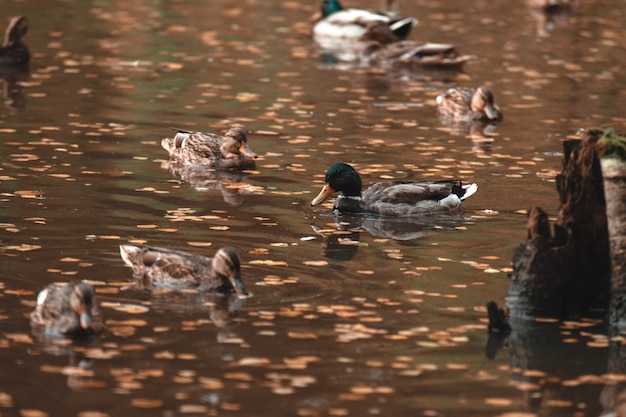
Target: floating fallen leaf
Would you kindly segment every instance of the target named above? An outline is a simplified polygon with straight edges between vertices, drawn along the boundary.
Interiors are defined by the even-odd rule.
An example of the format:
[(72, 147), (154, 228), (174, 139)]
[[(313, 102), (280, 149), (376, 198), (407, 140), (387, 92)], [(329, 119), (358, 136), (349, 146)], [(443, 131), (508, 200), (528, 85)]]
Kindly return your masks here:
[(487, 405), (499, 407), (504, 407), (512, 405), (513, 401), (511, 399), (505, 398), (488, 398), (483, 401)]
[(222, 381), (218, 379), (205, 377), (198, 377), (198, 380), (202, 386), (206, 389), (213, 390), (217, 390), (221, 389), (225, 386), (224, 385)]
[(131, 405), (138, 408), (158, 408), (162, 406), (163, 405), (163, 401), (158, 399), (136, 398), (132, 398), (134, 399), (131, 399)]
[(239, 365), (242, 366), (264, 366), (270, 364), (271, 362), (268, 358), (248, 357), (239, 360)]
[(321, 261), (304, 261), (303, 264), (309, 266), (324, 266), (328, 265), (328, 262), (323, 260), (319, 260)]
[(149, 308), (145, 306), (134, 304), (127, 304), (111, 302), (102, 302), (100, 305), (105, 308), (111, 308), (115, 310), (131, 314), (142, 314), (148, 312)]
[(187, 242), (188, 245), (198, 247), (207, 247), (212, 246), (212, 243), (210, 242)]
[(288, 337), (295, 339), (317, 339), (317, 335), (307, 332), (288, 332)]
[(282, 261), (262, 260), (253, 260), (249, 262), (250, 264), (259, 265), (279, 266), (288, 266), (287, 262)]
[(253, 381), (253, 378), (249, 373), (245, 372), (227, 372), (222, 376), (227, 379), (243, 381)]

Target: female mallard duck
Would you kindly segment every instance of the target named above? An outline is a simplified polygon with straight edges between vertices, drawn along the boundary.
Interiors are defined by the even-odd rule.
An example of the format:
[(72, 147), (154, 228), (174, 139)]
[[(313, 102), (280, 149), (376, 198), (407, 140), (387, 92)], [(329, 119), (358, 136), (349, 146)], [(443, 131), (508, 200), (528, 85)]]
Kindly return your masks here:
[(235, 293), (240, 296), (247, 296), (248, 293), (241, 279), (240, 272), (240, 260), (236, 250), (227, 247), (219, 249), (213, 258), (163, 248), (140, 245), (124, 244), (120, 246), (120, 255), (126, 265), (132, 268), (133, 274), (137, 278), (144, 279), (150, 285), (176, 288), (193, 288), (208, 292), (223, 293), (221, 294)]
[(361, 51), (359, 59), (362, 65), (368, 66), (409, 67), (437, 67), (460, 68), (465, 62), (477, 58), (473, 55), (459, 55), (454, 46), (450, 44), (433, 43), (412, 41), (408, 40), (385, 44), (373, 42)]
[(50, 284), (38, 294), (36, 309), (30, 314), (32, 326), (43, 328), (46, 333), (53, 335), (60, 335), (65, 336), (98, 333), (103, 327), (97, 307), (94, 302), (94, 291), (92, 286), (84, 282), (76, 283), (72, 282), (65, 285), (59, 284)]
[(254, 160), (257, 156), (248, 145), (245, 130), (240, 128), (231, 128), (222, 136), (209, 133), (193, 132), (177, 129), (174, 138), (164, 138), (161, 143), (163, 148), (168, 151), (171, 162), (185, 164), (199, 164), (211, 169), (222, 170), (246, 170), (255, 168)]
[(30, 53), (28, 48), (22, 39), (26, 34), (28, 30), (28, 19), (23, 16), (18, 16), (12, 18), (5, 32), (4, 40), (0, 48), (0, 64), (7, 65), (20, 65), (27, 64), (30, 59)]
[(375, 214), (380, 216), (399, 217), (405, 217), (439, 212), (444, 213), (452, 212), (460, 208), (462, 201), (475, 193), (478, 188), (476, 184), (463, 185), (458, 180), (427, 182), (387, 181), (374, 184), (362, 193), (361, 188), (361, 177), (353, 167), (344, 163), (339, 163), (329, 167), (326, 173), (324, 186), (318, 196), (310, 202), (312, 206), (319, 204), (336, 192), (341, 192), (334, 204), (334, 209), (343, 213), (360, 214)]
[(445, 93), (437, 97), (438, 110), (442, 117), (460, 120), (477, 121), (485, 122), (502, 120), (503, 115), (499, 107), (495, 102), (494, 96), (492, 90), (488, 87), (484, 85), (477, 89), (460, 87), (448, 89)]
[(321, 7), (322, 13), (322, 19), (313, 26), (313, 36), (315, 41), (324, 48), (332, 49), (340, 44), (347, 44), (355, 42), (371, 40), (384, 44), (405, 39), (418, 21), (412, 17), (400, 17), (388, 13), (357, 9), (344, 9), (338, 0), (323, 0)]

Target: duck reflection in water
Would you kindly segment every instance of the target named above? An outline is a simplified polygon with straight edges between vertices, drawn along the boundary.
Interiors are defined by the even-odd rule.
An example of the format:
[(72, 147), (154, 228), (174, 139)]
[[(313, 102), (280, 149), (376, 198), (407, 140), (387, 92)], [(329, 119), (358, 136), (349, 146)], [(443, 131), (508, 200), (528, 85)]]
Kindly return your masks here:
[(322, 257), (338, 261), (347, 261), (352, 259), (357, 255), (359, 247), (368, 245), (360, 241), (361, 233), (366, 232), (375, 237), (404, 241), (408, 241), (420, 239), (435, 233), (440, 233), (446, 231), (454, 231), (459, 226), (473, 223), (472, 220), (459, 213), (452, 213), (443, 215), (415, 217), (411, 218), (389, 218), (354, 216), (339, 214), (334, 214), (335, 222), (326, 223), (324, 229), (314, 224), (310, 225), (315, 232), (323, 237), (322, 250)]
[(0, 66), (0, 78), (3, 82), (3, 96), (5, 105), (15, 113), (23, 110), (26, 106), (26, 101), (21, 83), (28, 80), (30, 76), (29, 66)]
[(150, 291), (150, 299), (151, 309), (155, 312), (175, 313), (181, 315), (193, 314), (196, 319), (192, 322), (199, 325), (203, 324), (203, 316), (208, 315), (210, 323), (218, 329), (216, 336), (218, 342), (226, 342), (236, 337), (234, 330), (240, 323), (240, 313), (247, 299), (231, 295), (211, 294), (193, 290), (180, 291), (167, 288), (155, 288)]
[(219, 171), (199, 165), (191, 164), (182, 164), (170, 161), (163, 161), (161, 167), (170, 171), (175, 178), (190, 185), (198, 191), (219, 190), (225, 202), (232, 206), (240, 206), (247, 195), (253, 193), (253, 186), (246, 181), (248, 174), (236, 171)]
[(525, 0), (531, 12), (531, 15), (535, 20), (537, 24), (537, 35), (540, 37), (546, 37), (556, 30), (557, 26), (565, 26), (569, 22), (572, 15), (579, 2), (578, 0)]
[(323, 238), (321, 255), (325, 258), (336, 261), (349, 261), (355, 257), (361, 244), (359, 241), (361, 231), (360, 224), (355, 226), (347, 222), (341, 222), (339, 223), (329, 224), (328, 227), (323, 229), (313, 224), (311, 226), (314, 232)]

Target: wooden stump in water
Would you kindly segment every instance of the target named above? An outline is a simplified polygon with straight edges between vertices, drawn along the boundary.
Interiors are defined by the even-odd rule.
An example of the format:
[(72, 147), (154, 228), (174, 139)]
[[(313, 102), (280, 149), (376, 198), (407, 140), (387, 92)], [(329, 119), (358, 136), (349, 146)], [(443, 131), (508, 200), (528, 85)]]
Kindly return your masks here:
[[(557, 219), (552, 232), (546, 211), (534, 206), (529, 212), (528, 229), (528, 240), (520, 244), (515, 252), (508, 294), (507, 306), (511, 316), (532, 318), (543, 317), (562, 319), (569, 317), (594, 316), (607, 313), (611, 292), (609, 244), (602, 172), (598, 155), (604, 149), (600, 141), (604, 132), (598, 129), (589, 129), (581, 140), (564, 142), (564, 156), (563, 171), (557, 178), (557, 187), (561, 203)], [(626, 297), (618, 302), (626, 308)]]

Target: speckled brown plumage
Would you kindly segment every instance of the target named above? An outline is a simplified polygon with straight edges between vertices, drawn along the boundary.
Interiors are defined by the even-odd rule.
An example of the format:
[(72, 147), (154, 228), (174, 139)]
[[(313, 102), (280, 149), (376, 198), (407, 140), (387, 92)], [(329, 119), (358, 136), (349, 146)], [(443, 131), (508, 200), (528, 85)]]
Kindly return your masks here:
[(441, 116), (452, 119), (459, 119), (471, 121), (501, 121), (503, 117), (502, 112), (496, 102), (492, 90), (487, 86), (484, 85), (476, 89), (463, 87), (451, 88), (437, 97), (438, 110)]
[(231, 128), (222, 136), (209, 133), (193, 132), (177, 129), (173, 138), (164, 138), (161, 143), (163, 148), (168, 151), (171, 162), (182, 164), (199, 164), (211, 169), (222, 170), (247, 170), (256, 168), (254, 160), (257, 156), (248, 145), (245, 131), (240, 128)]
[(51, 284), (39, 293), (35, 310), (30, 314), (31, 322), (34, 327), (42, 329), (48, 334), (66, 336), (93, 334), (98, 333), (103, 330), (102, 320), (98, 309), (94, 301), (94, 291), (92, 286), (84, 282), (77, 283), (73, 282), (65, 285), (61, 284)]
[(180, 289), (187, 288), (196, 288), (203, 291), (226, 294), (235, 293), (241, 296), (249, 295), (240, 277), (240, 260), (236, 251), (231, 248), (220, 248), (213, 258), (164, 248), (140, 245), (124, 244), (120, 246), (120, 254), (125, 264), (131, 268), (135, 277), (143, 280), (146, 284)]

